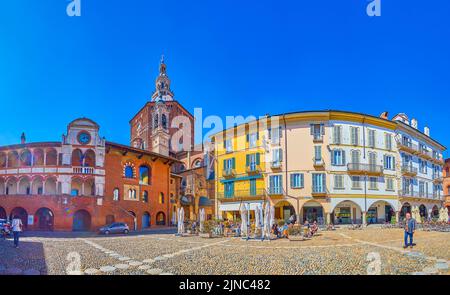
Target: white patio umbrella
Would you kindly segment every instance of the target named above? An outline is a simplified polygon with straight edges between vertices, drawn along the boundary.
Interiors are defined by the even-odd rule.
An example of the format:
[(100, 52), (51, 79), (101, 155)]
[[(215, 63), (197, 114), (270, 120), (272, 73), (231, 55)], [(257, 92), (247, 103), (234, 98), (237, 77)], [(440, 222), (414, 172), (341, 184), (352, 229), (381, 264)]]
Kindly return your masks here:
[(180, 235), (184, 233), (184, 208), (182, 207), (181, 206), (178, 210), (178, 234), (180, 234)]
[(274, 206), (270, 206), (270, 221), (269, 223), (271, 229), (273, 225), (275, 220), (275, 210)]
[(246, 204), (241, 204), (240, 210), (241, 216), (241, 232), (243, 236), (247, 236), (248, 232), (248, 225), (247, 221), (248, 217), (248, 212)]
[(269, 201), (265, 204), (264, 211), (264, 215), (263, 222), (264, 220), (263, 231), (263, 236), (264, 240), (265, 238), (270, 239), (270, 235), (272, 226), (271, 227), (270, 220), (271, 214), (270, 209), (270, 207), (271, 209)]
[(255, 209), (255, 229), (257, 230), (261, 228), (261, 219), (262, 219), (260, 211), (260, 205), (257, 205)]
[(174, 210), (172, 213), (172, 225), (175, 225), (177, 222), (177, 214), (178, 214), (177, 210)]
[(200, 210), (200, 232), (203, 232), (204, 227), (205, 215), (205, 209), (203, 208), (201, 209)]

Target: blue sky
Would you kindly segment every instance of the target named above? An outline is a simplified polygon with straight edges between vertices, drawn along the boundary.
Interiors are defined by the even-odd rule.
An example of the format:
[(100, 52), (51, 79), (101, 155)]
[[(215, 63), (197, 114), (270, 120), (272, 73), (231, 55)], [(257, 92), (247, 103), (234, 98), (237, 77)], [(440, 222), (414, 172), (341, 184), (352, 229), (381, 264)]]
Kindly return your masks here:
[(0, 8), (0, 99), (2, 109), (0, 120), (0, 145), (18, 143), (22, 131), (26, 132), (28, 141), (58, 141), (71, 120), (85, 115), (101, 124), (101, 133), (110, 141), (129, 143), (129, 120), (149, 99), (154, 87), (160, 56), (164, 53), (176, 98), (192, 113), (195, 107), (203, 107), (203, 115), (262, 115), (304, 110), (333, 109), (356, 111), (376, 115), (388, 110), (391, 116), (401, 111), (418, 120), (421, 129), (426, 125), (430, 126), (432, 136), (450, 148), (448, 132), (450, 101), (450, 1), (382, 0), (381, 17), (369, 18), (366, 13), (367, 0), (276, 1), (200, 0), (193, 1), (111, 0), (82, 0), (82, 16), (71, 18), (65, 14), (69, 0), (1, 1)]

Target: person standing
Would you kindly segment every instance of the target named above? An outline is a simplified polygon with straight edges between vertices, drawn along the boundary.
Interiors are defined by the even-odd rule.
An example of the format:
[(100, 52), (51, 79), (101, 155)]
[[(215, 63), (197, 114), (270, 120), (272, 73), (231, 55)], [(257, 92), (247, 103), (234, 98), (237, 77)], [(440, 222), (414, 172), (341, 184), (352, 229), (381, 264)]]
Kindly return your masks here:
[[(416, 222), (414, 218), (411, 218), (411, 214), (410, 213), (406, 213), (406, 218), (404, 232), (404, 244), (403, 248), (405, 248), (406, 249), (409, 245), (412, 249), (413, 245), (413, 237), (415, 230), (416, 226)], [(409, 238), (409, 242), (408, 244), (408, 240)]]
[(14, 239), (14, 247), (17, 248), (18, 248), (19, 244), (19, 240), (20, 232), (22, 232), (23, 226), (23, 224), (21, 220), (18, 216), (14, 216), (11, 226), (12, 228)]

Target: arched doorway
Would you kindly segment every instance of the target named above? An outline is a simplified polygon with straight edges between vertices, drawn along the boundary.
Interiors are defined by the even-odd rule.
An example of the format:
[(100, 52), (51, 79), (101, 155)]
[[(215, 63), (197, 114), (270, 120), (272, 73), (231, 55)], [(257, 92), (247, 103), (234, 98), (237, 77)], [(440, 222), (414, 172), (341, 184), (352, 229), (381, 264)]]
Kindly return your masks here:
[(162, 212), (158, 212), (156, 216), (156, 224), (159, 225), (165, 225), (166, 221), (165, 220), (165, 214)]
[(10, 220), (17, 216), (20, 220), (21, 219), (23, 226), (26, 228), (28, 224), (28, 214), (26, 210), (24, 208), (20, 207), (15, 207), (11, 212), (10, 216)]
[(434, 205), (431, 212), (431, 218), (435, 219), (439, 217), (439, 209), (437, 205)]
[(132, 219), (131, 224), (134, 230), (137, 230), (138, 228), (138, 224), (137, 217), (136, 213), (132, 211), (128, 211), (130, 218)]
[(142, 216), (142, 229), (144, 229), (149, 228), (151, 223), (150, 222), (150, 214), (148, 212), (144, 212), (144, 214)]
[(393, 206), (389, 203), (385, 201), (380, 200), (373, 203), (369, 208), (366, 214), (366, 220), (367, 224), (375, 224), (380, 223), (391, 222), (392, 218), (395, 217), (395, 211)]
[(0, 207), (0, 219), (4, 219), (5, 220), (7, 219), (7, 215), (6, 210), (2, 207)]
[(290, 217), (294, 215), (295, 217), (295, 209), (289, 202), (285, 201), (279, 201), (275, 206), (275, 219), (280, 219), (286, 221), (284, 222), (288, 222)]
[(50, 209), (46, 208), (39, 208), (35, 214), (35, 223), (36, 229), (40, 230), (49, 231), (53, 231), (54, 223), (54, 215), (52, 211)]
[(401, 209), (400, 212), (400, 218), (401, 220), (405, 218), (406, 214), (407, 213), (411, 213), (411, 205), (407, 202), (403, 204)]
[(332, 222), (335, 224), (362, 224), (362, 211), (359, 205), (352, 201), (344, 200), (337, 204), (333, 210), (332, 217)]
[(89, 231), (91, 227), (91, 216), (88, 211), (81, 209), (83, 210), (80, 210), (76, 211), (73, 217), (73, 225), (72, 230), (75, 231)]
[(308, 201), (303, 205), (302, 212), (302, 221), (308, 220), (309, 223), (316, 221), (320, 224), (324, 224), (325, 222), (324, 217), (324, 213), (323, 208), (321, 204), (315, 201)]
[(423, 220), (427, 220), (428, 219), (428, 215), (426, 206), (423, 204), (422, 203), (419, 207), (419, 211), (420, 215)]

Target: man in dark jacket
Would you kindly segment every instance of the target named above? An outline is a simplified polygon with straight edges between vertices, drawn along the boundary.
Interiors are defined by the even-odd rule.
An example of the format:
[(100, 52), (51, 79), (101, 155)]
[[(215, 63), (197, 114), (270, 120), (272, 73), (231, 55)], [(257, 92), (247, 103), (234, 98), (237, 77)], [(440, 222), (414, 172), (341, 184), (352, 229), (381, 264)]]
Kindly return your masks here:
[[(414, 218), (411, 218), (411, 214), (410, 213), (406, 213), (406, 218), (404, 232), (404, 244), (403, 248), (407, 248), (409, 245), (412, 249), (413, 245), (413, 235), (415, 231), (416, 227), (416, 222)], [(409, 244), (408, 241), (408, 237), (409, 239)]]

